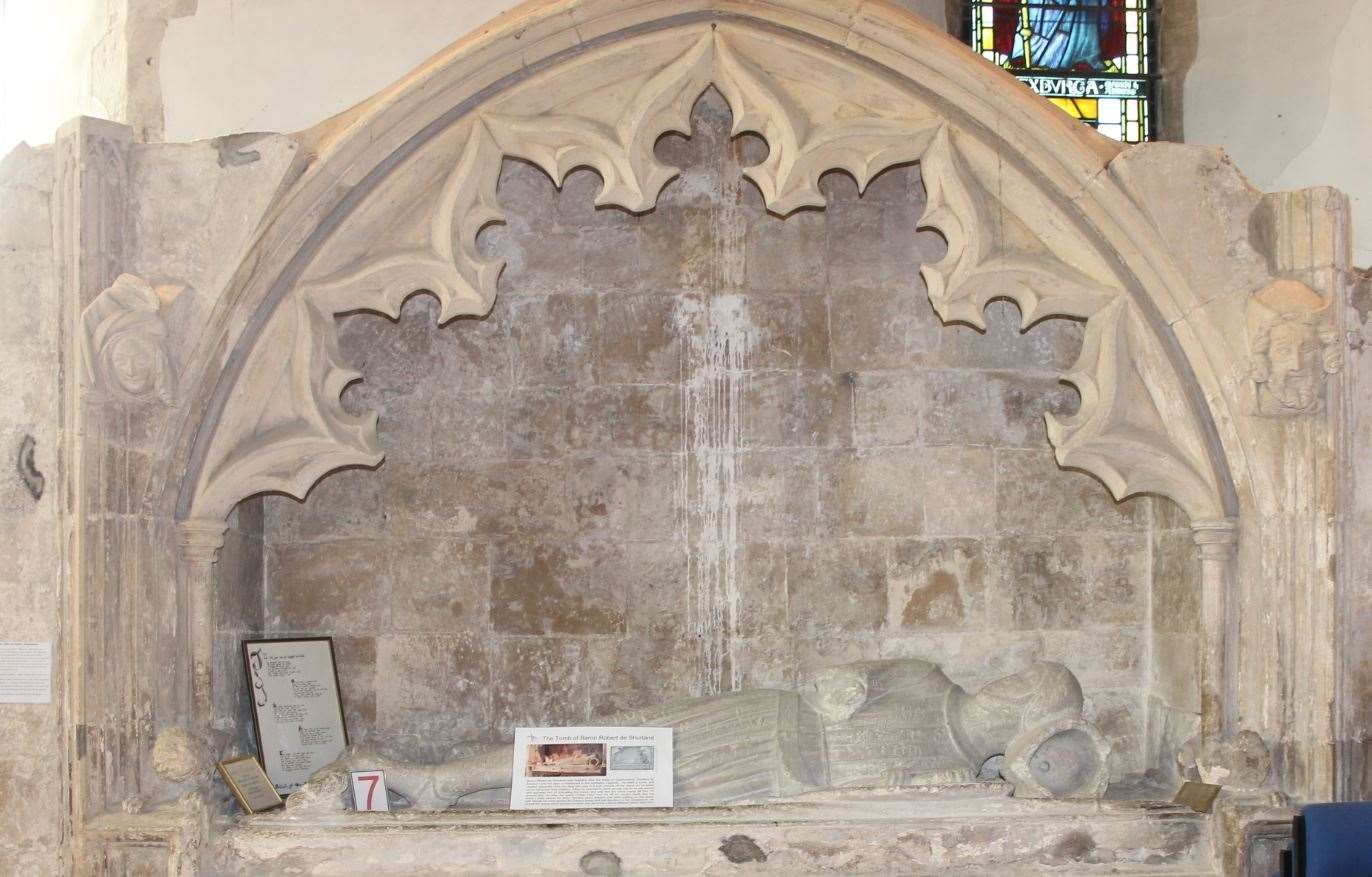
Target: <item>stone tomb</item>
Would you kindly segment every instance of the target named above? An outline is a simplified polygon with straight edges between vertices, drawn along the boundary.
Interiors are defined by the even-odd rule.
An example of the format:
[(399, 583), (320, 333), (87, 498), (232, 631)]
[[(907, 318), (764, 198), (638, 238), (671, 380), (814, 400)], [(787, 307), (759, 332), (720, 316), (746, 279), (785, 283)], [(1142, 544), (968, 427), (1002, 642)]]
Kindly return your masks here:
[[(82, 868), (113, 873), (155, 867), (212, 873), (470, 870), (575, 873), (765, 870), (1056, 869), (1193, 873), (1246, 867), (1249, 835), (1272, 839), (1291, 802), (1349, 795), (1360, 755), (1346, 745), (1340, 613), (1357, 566), (1336, 563), (1352, 456), (1343, 348), (1348, 276), (1346, 203), (1336, 192), (1256, 193), (1216, 150), (1160, 144), (1122, 149), (1079, 126), (943, 35), (885, 3), (569, 0), (530, 5), (460, 42), (378, 97), (309, 132), (181, 145), (139, 145), (118, 125), (78, 119), (58, 138), (49, 175), (64, 324), (70, 327), (64, 428), (68, 494), (73, 834)], [(238, 816), (208, 768), (252, 745), (236, 643), (261, 635), (333, 635), (352, 737), (401, 761), (450, 761), (507, 738), (517, 724), (576, 724), (674, 699), (752, 689), (809, 692), (825, 666), (924, 657), (969, 691), (1043, 661), (1065, 665), (1084, 692), (1080, 714), (1110, 751), (1105, 801), (1026, 801), (996, 781), (917, 789), (825, 791), (753, 807), (542, 817), (501, 812)], [(1213, 817), (1164, 804), (1185, 776), (1227, 783)]]

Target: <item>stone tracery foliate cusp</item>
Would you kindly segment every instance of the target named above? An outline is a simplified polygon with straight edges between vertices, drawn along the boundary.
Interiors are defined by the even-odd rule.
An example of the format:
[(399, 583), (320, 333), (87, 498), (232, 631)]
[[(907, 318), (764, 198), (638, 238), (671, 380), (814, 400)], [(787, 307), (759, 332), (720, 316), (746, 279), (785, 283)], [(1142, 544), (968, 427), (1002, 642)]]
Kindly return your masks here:
[[(744, 172), (758, 187), (769, 210), (783, 215), (805, 206), (823, 206), (819, 177), (832, 168), (851, 173), (860, 186), (891, 165), (920, 160), (930, 200), (922, 224), (941, 232), (949, 243), (945, 258), (922, 269), (934, 306), (944, 320), (982, 325), (981, 311), (991, 298), (1008, 297), (1019, 303), (1026, 325), (1053, 315), (1088, 319), (1088, 337), (1104, 338), (1111, 327), (1129, 326), (1130, 347), (1108, 349), (1146, 358), (1159, 355), (1157, 343), (1138, 340), (1150, 332), (1126, 304), (1123, 286), (1057, 204), (1024, 176), (1003, 166), (993, 149), (968, 135), (905, 88), (815, 48), (729, 22), (676, 28), (627, 40), (570, 62), (551, 79), (535, 76), (489, 100), (456, 124), (456, 158), (439, 186), (422, 239), (357, 258), (316, 277), (307, 270), (294, 304), (273, 316), (290, 365), (270, 377), (274, 397), (239, 419), (271, 426), (215, 440), (197, 489), (194, 516), (222, 516), (242, 497), (270, 489), (302, 497), (319, 478), (342, 465), (375, 465), (382, 457), (374, 414), (357, 417), (343, 411), (338, 394), (359, 375), (340, 362), (333, 315), (365, 309), (395, 317), (407, 296), (420, 289), (432, 291), (442, 304), (440, 321), (489, 311), (503, 263), (478, 252), (480, 229), (505, 219), (495, 198), (501, 163), (507, 156), (534, 162), (558, 183), (575, 167), (593, 167), (604, 183), (595, 204), (645, 212), (677, 171), (657, 159), (653, 146), (662, 133), (688, 131), (691, 106), (708, 86), (718, 87), (734, 114), (734, 133), (755, 132), (767, 140), (769, 155)], [(1085, 351), (1069, 379), (1083, 390), (1083, 406), (1076, 415), (1048, 425), (1061, 462), (1098, 473), (1118, 496), (1146, 489), (1166, 491), (1196, 515), (1214, 512), (1211, 482), (1182, 396), (1165, 364), (1125, 368), (1096, 345)], [(1138, 434), (1138, 411), (1160, 427)], [(1117, 303), (1102, 329), (1098, 315)]]

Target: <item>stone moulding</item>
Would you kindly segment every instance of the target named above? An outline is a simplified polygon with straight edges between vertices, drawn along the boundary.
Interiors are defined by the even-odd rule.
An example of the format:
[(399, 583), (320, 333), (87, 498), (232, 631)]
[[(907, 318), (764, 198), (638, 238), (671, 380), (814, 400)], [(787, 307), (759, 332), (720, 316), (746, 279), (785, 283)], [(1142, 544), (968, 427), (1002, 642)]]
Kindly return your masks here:
[[(857, 19), (849, 19), (844, 40), (834, 44), (832, 28), (802, 34), (797, 17), (818, 14), (812, 3), (790, 0), (771, 10), (786, 23), (733, 15), (736, 3), (702, 3), (700, 20), (668, 19), (569, 53), (564, 59), (474, 101), (445, 125), (429, 122), (426, 139), (385, 156), (385, 174), (367, 173), (370, 190), (351, 192), (349, 205), (308, 253), (297, 283), (276, 284), (279, 296), (260, 305), (260, 331), (237, 339), (235, 368), (224, 370), (201, 427), (178, 509), (182, 519), (217, 519), (247, 496), (272, 490), (302, 498), (317, 480), (342, 466), (376, 466), (382, 459), (374, 414), (351, 415), (341, 408), (340, 392), (359, 376), (339, 356), (333, 316), (363, 309), (395, 317), (408, 294), (425, 289), (440, 299), (442, 321), (489, 311), (502, 264), (477, 252), (480, 229), (504, 219), (495, 197), (501, 162), (508, 157), (532, 161), (558, 183), (574, 168), (591, 167), (604, 182), (595, 203), (643, 213), (676, 171), (660, 162), (652, 149), (662, 133), (688, 131), (691, 106), (708, 87), (718, 88), (734, 114), (734, 133), (754, 132), (770, 146), (766, 159), (745, 171), (775, 214), (825, 204), (818, 178), (830, 169), (843, 169), (861, 186), (893, 164), (920, 161), (930, 200), (923, 224), (945, 235), (947, 257), (923, 269), (932, 302), (944, 320), (982, 325), (981, 311), (992, 297), (1015, 299), (1029, 324), (1054, 315), (1087, 320), (1087, 346), (1067, 379), (1081, 390), (1082, 408), (1072, 417), (1049, 420), (1059, 462), (1094, 473), (1119, 497), (1147, 490), (1172, 497), (1196, 520), (1232, 515), (1234, 502), (1208, 413), (1197, 408), (1191, 377), (1159, 336), (1165, 331), (1135, 299), (1140, 281), (1122, 270), (1102, 233), (1084, 220), (1071, 183), (1051, 184), (1067, 161), (1044, 162), (993, 136), (955, 107), (963, 102), (957, 90), (909, 80), (870, 62), (886, 53), (865, 45), (866, 58), (854, 57)], [(612, 8), (645, 14), (655, 3), (549, 4), (572, 18)], [(430, 72), (432, 88), (462, 65), (459, 53)], [(1079, 131), (1062, 145), (1087, 165), (1102, 158), (1082, 149)], [(1056, 121), (1044, 118), (1033, 139), (1038, 147), (1051, 140)], [(998, 87), (997, 74), (977, 68), (970, 77)], [(981, 65), (959, 46), (955, 66)], [(262, 265), (252, 263), (247, 282), (258, 284)], [(947, 53), (932, 34), (917, 35)]]

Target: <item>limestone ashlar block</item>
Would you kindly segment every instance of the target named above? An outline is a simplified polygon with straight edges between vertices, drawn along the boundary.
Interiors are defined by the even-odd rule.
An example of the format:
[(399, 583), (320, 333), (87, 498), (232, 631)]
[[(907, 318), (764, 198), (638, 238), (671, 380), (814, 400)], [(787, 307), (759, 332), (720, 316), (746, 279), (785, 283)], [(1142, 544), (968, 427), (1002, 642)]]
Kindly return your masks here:
[(567, 489), (575, 532), (586, 535), (605, 530), (624, 540), (659, 540), (670, 536), (678, 530), (680, 513), (677, 507), (679, 476), (673, 458), (650, 457), (608, 456), (576, 459), (567, 464), (569, 479)]
[(491, 624), (496, 632), (513, 634), (620, 635), (625, 631), (626, 607), (626, 581), (610, 573), (623, 559), (623, 546), (600, 542), (526, 540), (502, 540), (495, 548), (491, 589)]
[(343, 538), (368, 538), (376, 535), (385, 525), (385, 513), (382, 498), (385, 477), (372, 470), (351, 469), (337, 472), (315, 485), (304, 502), (285, 496), (269, 496), (264, 498), (265, 529), (277, 544)]
[(665, 189), (656, 209), (645, 217), (638, 229), (638, 241), (642, 288), (648, 291), (692, 292), (710, 289), (718, 271), (718, 251), (715, 239), (715, 213), (705, 205), (688, 203), (672, 203), (673, 197), (690, 196), (692, 177), (684, 175)]
[[(596, 380), (602, 384), (663, 384), (681, 381), (684, 346), (698, 323), (698, 302), (687, 296), (668, 296), (650, 293), (628, 294), (608, 294), (599, 296), (598, 320), (593, 330), (599, 345), (599, 356), (594, 370)], [(559, 330), (555, 324), (545, 329), (550, 332)], [(544, 331), (545, 327), (538, 326), (530, 331)]]
[(745, 367), (758, 370), (779, 369), (826, 369), (829, 364), (829, 311), (823, 296), (797, 296), (786, 294), (759, 294), (750, 289), (742, 298), (747, 324), (754, 338), (745, 359)]
[(1122, 680), (1142, 680), (1148, 670), (1145, 655), (1145, 638), (1148, 632), (1115, 627), (1110, 628), (1083, 630), (1056, 630), (1042, 637), (1044, 659), (1064, 664), (1069, 668), (1082, 684), (1084, 690), (1098, 690), (1119, 687)]
[[(562, 225), (559, 214), (559, 192), (551, 178), (539, 166), (517, 159), (507, 158), (502, 161), (496, 192), (499, 205), (506, 215), (506, 225), (488, 227), (487, 234), (497, 230), (508, 229), (518, 235), (539, 227), (549, 231)], [(581, 174), (570, 174), (564, 184), (570, 182)]]
[(765, 650), (763, 644), (781, 639), (786, 630), (789, 601), (787, 574), (787, 551), (783, 544), (764, 542), (749, 542), (739, 546), (735, 557), (738, 597), (738, 610), (735, 630), (737, 637), (754, 638), (753, 651), (755, 655)]
[[(503, 397), (497, 397), (496, 405), (504, 408), (506, 420), (505, 444), (508, 456), (513, 459), (557, 457), (567, 453), (575, 432), (569, 422), (572, 415), (572, 406), (568, 396), (576, 391), (563, 388), (535, 387), (517, 389)], [(579, 440), (583, 437), (576, 433), (575, 438)]]
[(755, 207), (747, 210), (745, 240), (745, 280), (748, 290), (814, 296), (823, 296), (830, 266), (825, 262), (826, 238), (829, 233), (830, 220), (822, 211), (800, 210), (783, 219)]
[(467, 466), (388, 466), (389, 476), (384, 479), (383, 499), (390, 528), (398, 532), (418, 531), (483, 537), (519, 533), (566, 532), (569, 522), (564, 486), (566, 469), (556, 462), (530, 460), (490, 463), (474, 462)]
[(377, 642), (374, 636), (333, 636), (335, 662), (337, 666), (342, 703), (351, 741), (360, 742), (378, 739), (377, 705)]
[[(612, 386), (585, 388), (577, 394), (575, 403), (569, 412), (566, 437), (568, 448), (579, 451), (598, 451), (608, 447), (621, 451), (677, 452), (682, 448), (684, 425), (681, 415), (681, 389), (675, 385), (655, 386), (616, 385)], [(608, 433), (607, 440), (601, 441), (602, 431)]]
[(977, 624), (982, 616), (988, 577), (988, 553), (983, 542), (971, 539), (938, 539), (934, 540), (900, 540), (892, 544), (889, 564), (887, 628), (890, 632), (935, 629), (954, 629)]
[(787, 547), (788, 626), (793, 635), (810, 636), (874, 633), (880, 630), (888, 615), (887, 552), (884, 542), (864, 539), (834, 539), (792, 544)]
[(999, 582), (991, 601), (991, 620), (1018, 629), (1058, 630), (1113, 626), (1138, 628), (1145, 620), (1147, 589), (1147, 548), (1143, 535), (1124, 533), (1063, 533), (1052, 536), (1004, 536), (995, 542), (993, 562), (999, 571)]
[(924, 502), (926, 532), (932, 536), (982, 536), (994, 531), (996, 524), (995, 459), (993, 449), (949, 445), (927, 448), (922, 452), (924, 495), (935, 500)]
[(598, 574), (621, 583), (626, 595), (625, 622), (625, 638), (633, 642), (681, 636), (688, 627), (687, 559), (687, 546), (681, 538), (656, 542), (626, 542), (619, 548)]
[(1043, 414), (1050, 412), (1061, 416), (1077, 408), (1077, 395), (1053, 377), (1036, 377), (1017, 374), (960, 370), (931, 370), (924, 375), (927, 397), (922, 407), (927, 413), (923, 426), (924, 442), (931, 445), (945, 444), (1041, 448), (1048, 446)]
[(827, 207), (832, 221), (828, 225), (826, 258), (831, 288), (845, 292), (907, 288), (919, 265), (926, 242), (918, 238), (928, 238), (927, 246), (932, 247), (938, 236), (930, 232), (916, 232), (916, 224), (922, 209), (922, 204), (908, 202), (885, 210), (891, 205), (845, 198)]
[(443, 386), (449, 391), (481, 392), (486, 393), (509, 389), (514, 383), (514, 361), (511, 355), (510, 323), (518, 316), (512, 303), (504, 306), (498, 303), (485, 317), (461, 316), (445, 324), (435, 338), (434, 348), (437, 353), (437, 362), (425, 370), (441, 375)]
[(415, 295), (406, 301), (397, 322), (383, 315), (363, 312), (346, 316), (338, 320), (339, 351), (349, 366), (363, 373), (371, 389), (401, 395), (416, 392), (427, 370), (424, 364), (437, 361), (435, 324), (439, 310), (437, 301), (430, 295)]
[(504, 259), (507, 264), (498, 283), (501, 295), (535, 298), (578, 291), (581, 285), (584, 252), (580, 236), (575, 229), (557, 228), (537, 214), (512, 215), (509, 231), (487, 233), (483, 239), (491, 241), (489, 252)]
[(215, 729), (230, 734), (232, 739), (224, 747), (224, 751), (246, 751), (253, 745), (250, 705), (251, 701), (244, 672), (241, 647), (242, 640), (259, 633), (229, 632), (217, 631), (213, 637), (212, 652), (211, 686), (212, 724)]
[(645, 637), (598, 637), (587, 640), (592, 717), (601, 717), (624, 711), (694, 695), (697, 676), (694, 645), (678, 631), (665, 636)]
[(1084, 717), (1096, 726), (1112, 745), (1109, 762), (1112, 781), (1119, 781), (1129, 775), (1141, 774), (1144, 769), (1145, 707), (1139, 696), (1139, 687), (1125, 689), (1096, 689), (1088, 694), (1084, 708)]
[(257, 632), (262, 629), (264, 607), (263, 573), (265, 568), (262, 540), (258, 537), (248, 536), (230, 527), (225, 536), (218, 563), (212, 568), (214, 609), (213, 617), (219, 630), (247, 631)]
[(1153, 533), (1150, 541), (1152, 554), (1151, 620), (1153, 631), (1191, 635), (1198, 633), (1200, 614), (1201, 575), (1200, 560), (1190, 531), (1162, 531)]
[(818, 523), (818, 452), (808, 450), (771, 449), (747, 451), (739, 454), (736, 462), (737, 482), (737, 501), (736, 512), (739, 532), (752, 539), (785, 539), (799, 533), (812, 532)]
[(912, 370), (891, 370), (893, 371), (860, 372), (855, 375), (854, 384), (853, 419), (854, 446), (860, 448), (884, 447), (910, 445), (918, 442), (922, 426), (927, 416), (925, 409), (927, 394), (922, 373)]
[(743, 388), (745, 409), (749, 413), (742, 421), (743, 443), (749, 448), (849, 447), (852, 436), (851, 417), (853, 388), (849, 376), (823, 371), (780, 371), (751, 374)]
[(1147, 526), (1147, 500), (1136, 498), (1117, 503), (1101, 483), (1089, 475), (1057, 467), (1051, 451), (1039, 449), (997, 449), (996, 454), (996, 493), (997, 528), (1002, 532), (1031, 532), (1050, 530), (1141, 530)]
[(441, 632), (457, 630), (485, 630), (489, 628), (490, 584), (489, 548), (486, 544), (442, 536), (391, 540), (387, 544), (387, 560), (392, 588), (389, 598), (390, 629), (399, 632)]
[(984, 332), (962, 324), (953, 324), (943, 327), (942, 357), (948, 366), (986, 370), (998, 370), (1059, 375), (1069, 370), (1080, 355), (1084, 333), (1084, 322), (1062, 318), (1052, 318), (1041, 321), (1026, 331), (1021, 329), (1021, 312), (1012, 301), (998, 300), (989, 303), (982, 313), (987, 327)]
[(1201, 710), (1200, 689), (1200, 635), (1196, 633), (1174, 633), (1156, 632), (1152, 634), (1153, 660), (1149, 675), (1150, 695), (1159, 702), (1171, 708), (1198, 716)]
[(288, 626), (297, 631), (311, 631), (317, 634), (369, 631), (375, 629), (378, 619), (386, 617), (385, 606), (390, 590), (389, 576), (385, 570), (386, 540), (378, 538), (354, 538), (320, 542), (272, 545), (267, 552), (268, 621), (271, 626)]
[(512, 736), (517, 726), (575, 725), (584, 723), (589, 713), (591, 675), (587, 661), (587, 641), (574, 638), (535, 638), (514, 637), (502, 639), (493, 646), (492, 698), (493, 726), (501, 738)]
[(558, 294), (542, 298), (512, 300), (508, 312), (512, 323), (511, 342), (515, 383), (519, 386), (562, 386), (588, 383), (593, 379), (598, 340), (597, 328), (597, 296), (578, 294)]
[[(598, 207), (593, 203), (603, 186), (603, 180), (597, 172), (588, 168), (580, 168), (567, 174), (555, 202), (553, 214), (558, 225), (580, 231), (603, 228), (620, 229), (635, 228), (638, 224), (639, 217), (621, 208), (613, 206)], [(603, 258), (607, 263), (615, 260), (614, 254), (604, 254)], [(541, 169), (530, 168), (535, 172), (546, 177)]]
[[(401, 409), (388, 425), (386, 411), (382, 412), (380, 440), (389, 460), (402, 463), (481, 459), (497, 460), (515, 456), (511, 432), (515, 412), (508, 396), (499, 392), (466, 394), (451, 393), (441, 384), (430, 393), (409, 397), (416, 410)], [(397, 434), (415, 439), (396, 448), (390, 438)]]
[(902, 284), (884, 288), (834, 289), (829, 294), (832, 368), (841, 371), (860, 371), (901, 368), (937, 360), (946, 330), (940, 324), (930, 304), (922, 281), (912, 268)]
[[(586, 288), (600, 293), (641, 291), (643, 282), (639, 245), (639, 229), (627, 212), (614, 207), (591, 209), (592, 196), (588, 196), (574, 215), (579, 219), (583, 213), (588, 214), (579, 229), (575, 244), (581, 254), (581, 272), (580, 281)], [(599, 177), (592, 174), (592, 178), (599, 184)]]
[(606, 450), (667, 453), (681, 451), (683, 428), (680, 387), (674, 384), (658, 385), (617, 385), (574, 388), (537, 388), (516, 390), (503, 405), (507, 405), (509, 454), (513, 458), (546, 457), (602, 452)]
[(924, 508), (927, 497), (923, 481), (924, 468), (921, 453), (916, 449), (869, 449), (826, 453), (820, 457), (819, 490), (821, 520), (827, 532), (839, 536), (915, 536), (924, 530)]
[[(413, 635), (392, 634), (376, 639), (376, 678), (385, 682), (376, 688), (376, 714), (384, 719), (387, 746), (425, 761), (442, 759), (464, 742), (492, 738), (490, 648), (487, 638), (475, 634)], [(439, 703), (444, 705), (444, 722), (434, 723), (433, 707)]]

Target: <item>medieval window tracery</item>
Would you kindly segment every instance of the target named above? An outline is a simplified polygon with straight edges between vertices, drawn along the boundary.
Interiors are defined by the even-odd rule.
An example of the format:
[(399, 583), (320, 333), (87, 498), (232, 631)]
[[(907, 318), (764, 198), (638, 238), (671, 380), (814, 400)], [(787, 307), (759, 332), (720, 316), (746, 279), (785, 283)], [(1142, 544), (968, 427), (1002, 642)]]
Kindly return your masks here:
[(1157, 43), (1156, 0), (967, 0), (968, 34), (972, 47), (990, 61), (1010, 71), (1033, 90), (1106, 136), (1132, 144), (1155, 137)]

